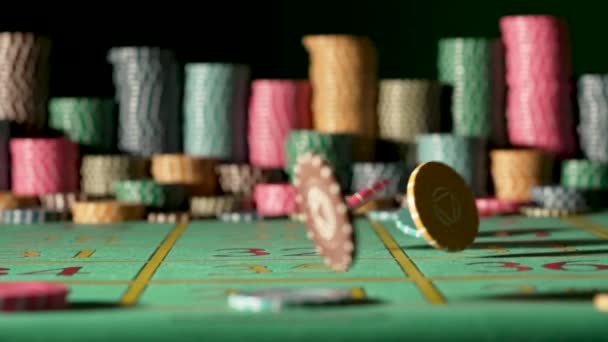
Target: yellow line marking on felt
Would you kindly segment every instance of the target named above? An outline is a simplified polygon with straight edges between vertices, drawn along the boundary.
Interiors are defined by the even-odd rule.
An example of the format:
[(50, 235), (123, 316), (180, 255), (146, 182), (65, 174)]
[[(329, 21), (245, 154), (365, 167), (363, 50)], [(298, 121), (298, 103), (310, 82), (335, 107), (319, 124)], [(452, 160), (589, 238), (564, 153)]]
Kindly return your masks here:
[(410, 277), (415, 284), (421, 291), (429, 303), (434, 304), (445, 304), (446, 300), (436, 287), (432, 283), (432, 281), (425, 277), (422, 273), (408, 256), (401, 248), (387, 230), (380, 224), (376, 222), (369, 222), (377, 235), (388, 250), (408, 277)]
[(608, 228), (604, 225), (598, 224), (588, 219), (581, 216), (574, 216), (572, 217), (567, 217), (561, 218), (561, 220), (594, 235), (603, 239), (608, 239), (608, 232), (604, 232), (603, 230)]
[(177, 241), (187, 228), (188, 224), (187, 222), (176, 225), (169, 233), (165, 239), (150, 258), (146, 264), (142, 267), (130, 286), (121, 298), (120, 303), (123, 306), (130, 306), (136, 304), (154, 274)]
[(83, 251), (79, 251), (74, 257), (75, 258), (88, 258), (92, 256), (96, 251), (94, 250), (81, 250)]

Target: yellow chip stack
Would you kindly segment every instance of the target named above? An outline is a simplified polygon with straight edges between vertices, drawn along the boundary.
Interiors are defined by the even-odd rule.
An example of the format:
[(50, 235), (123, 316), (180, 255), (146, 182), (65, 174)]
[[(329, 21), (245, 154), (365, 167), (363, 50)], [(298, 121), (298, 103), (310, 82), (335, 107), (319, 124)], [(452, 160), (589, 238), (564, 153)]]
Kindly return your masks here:
[(373, 160), (374, 154), (377, 121), (376, 116), (377, 88), (377, 53), (373, 42), (367, 38), (347, 35), (310, 35), (303, 38), (303, 44), (309, 55), (310, 62), (309, 69), (309, 76), (313, 91), (312, 99), (313, 125), (316, 130), (325, 133), (342, 133), (353, 134), (355, 138), (353, 148), (355, 160)]
[(138, 204), (127, 203), (109, 200), (110, 201), (77, 201), (72, 204), (72, 212), (73, 222), (77, 224), (104, 224), (117, 223), (127, 221), (140, 220), (144, 217), (145, 211), (145, 206)]
[(548, 184), (551, 180), (551, 175), (552, 159), (546, 154), (538, 150), (528, 149), (499, 149), (490, 152), (491, 164), (491, 171), (496, 198), (506, 200), (524, 202), (530, 201), (530, 189), (536, 185)]
[(187, 185), (192, 196), (211, 196), (217, 193), (218, 179), (215, 169), (217, 162), (216, 160), (201, 158), (180, 154), (161, 154), (152, 156), (151, 174), (157, 183), (164, 184), (180, 184)]

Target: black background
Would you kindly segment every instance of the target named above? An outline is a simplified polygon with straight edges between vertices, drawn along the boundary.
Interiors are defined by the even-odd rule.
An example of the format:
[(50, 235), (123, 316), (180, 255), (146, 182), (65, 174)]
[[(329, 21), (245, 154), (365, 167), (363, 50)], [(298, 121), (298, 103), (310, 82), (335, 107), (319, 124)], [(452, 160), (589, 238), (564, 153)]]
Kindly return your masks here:
[(498, 21), (501, 15), (536, 13), (554, 14), (568, 19), (573, 43), (574, 73), (608, 72), (608, 1), (528, 0), (498, 1), (408, 1), (283, 1), (169, 2), (77, 3), (81, 5), (48, 6), (43, 8), (36, 4), (0, 9), (0, 31), (33, 31), (49, 34), (53, 40), (51, 86), (51, 96), (109, 96), (113, 94), (111, 67), (106, 61), (107, 50), (112, 46), (127, 45), (155, 45), (174, 49), (182, 63), (198, 61), (242, 62), (251, 65), (253, 78), (305, 78), (307, 73), (307, 55), (301, 44), (301, 35), (313, 33), (348, 33), (369, 35), (377, 46), (380, 58), (380, 78), (410, 77), (435, 78), (436, 39), (447, 36), (499, 36)]

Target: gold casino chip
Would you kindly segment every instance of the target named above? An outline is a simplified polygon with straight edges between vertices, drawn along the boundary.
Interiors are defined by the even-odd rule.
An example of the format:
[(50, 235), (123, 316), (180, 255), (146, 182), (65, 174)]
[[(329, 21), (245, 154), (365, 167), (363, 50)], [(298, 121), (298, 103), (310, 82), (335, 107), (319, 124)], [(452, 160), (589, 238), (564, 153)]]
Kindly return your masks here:
[(474, 241), (478, 231), (479, 223), (479, 218), (473, 194), (463, 178), (452, 168), (440, 162), (428, 162), (418, 165), (410, 176), (407, 187), (407, 203), (413, 222), (418, 230), (424, 232), (424, 237), (429, 242), (433, 241), (438, 248), (444, 248), (450, 251), (461, 251)]

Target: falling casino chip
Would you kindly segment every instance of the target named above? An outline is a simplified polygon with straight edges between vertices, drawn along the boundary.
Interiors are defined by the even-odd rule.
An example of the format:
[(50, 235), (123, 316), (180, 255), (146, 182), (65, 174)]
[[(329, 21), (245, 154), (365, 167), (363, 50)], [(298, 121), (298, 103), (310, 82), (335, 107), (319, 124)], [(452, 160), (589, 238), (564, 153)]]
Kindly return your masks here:
[(339, 272), (347, 271), (353, 260), (355, 252), (355, 234), (351, 222), (351, 217), (340, 187), (328, 162), (318, 155), (307, 153), (299, 158), (295, 168), (295, 175), (293, 182), (297, 190), (296, 201), (304, 215), (309, 238), (314, 241), (317, 251), (332, 269)]
[(459, 251), (464, 249), (475, 240), (478, 231), (479, 217), (474, 198), (470, 189), (462, 177), (450, 167), (440, 162), (428, 162), (418, 165), (410, 177), (407, 187), (407, 205), (414, 223), (417, 229), (425, 232), (424, 236), (426, 240), (440, 248), (444, 248), (450, 251)]

